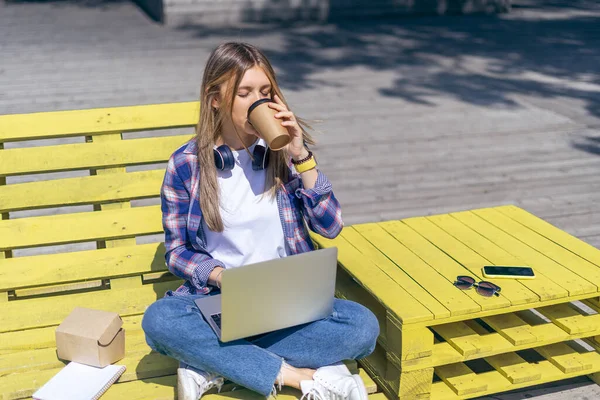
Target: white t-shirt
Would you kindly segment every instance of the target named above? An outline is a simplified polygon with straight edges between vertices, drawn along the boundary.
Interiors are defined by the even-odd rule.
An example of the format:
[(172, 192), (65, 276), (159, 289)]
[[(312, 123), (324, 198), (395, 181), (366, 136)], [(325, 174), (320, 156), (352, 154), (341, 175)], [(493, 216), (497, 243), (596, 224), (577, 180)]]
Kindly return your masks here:
[[(265, 193), (265, 184), (266, 170), (256, 171), (252, 169), (252, 159), (245, 149), (238, 151), (232, 150), (235, 160), (235, 167), (230, 171), (218, 171), (218, 182), (220, 189), (220, 210), (224, 225), (224, 232), (212, 232), (203, 221), (207, 242), (207, 250), (212, 257), (223, 262), (226, 268), (237, 267), (286, 256), (288, 255), (276, 199)], [(249, 148), (251, 154), (256, 143)]]

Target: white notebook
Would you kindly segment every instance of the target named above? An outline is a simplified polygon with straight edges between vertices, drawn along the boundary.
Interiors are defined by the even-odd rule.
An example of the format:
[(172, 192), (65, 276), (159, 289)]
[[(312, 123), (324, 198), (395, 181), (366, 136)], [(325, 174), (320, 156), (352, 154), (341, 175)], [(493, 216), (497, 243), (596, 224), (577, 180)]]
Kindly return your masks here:
[(96, 400), (122, 375), (125, 370), (125, 366), (115, 365), (109, 365), (103, 368), (94, 367), (75, 362), (71, 362), (49, 380), (46, 384), (33, 394), (33, 399), (40, 400)]

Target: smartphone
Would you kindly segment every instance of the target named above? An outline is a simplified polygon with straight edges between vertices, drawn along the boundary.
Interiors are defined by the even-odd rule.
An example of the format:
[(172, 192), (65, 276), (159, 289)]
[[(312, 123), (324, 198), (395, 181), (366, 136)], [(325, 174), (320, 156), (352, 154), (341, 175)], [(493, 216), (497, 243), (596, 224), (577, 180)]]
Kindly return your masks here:
[(485, 266), (482, 268), (483, 276), (486, 278), (490, 278), (501, 279), (505, 278), (520, 279), (534, 279), (535, 275), (533, 269), (527, 266)]

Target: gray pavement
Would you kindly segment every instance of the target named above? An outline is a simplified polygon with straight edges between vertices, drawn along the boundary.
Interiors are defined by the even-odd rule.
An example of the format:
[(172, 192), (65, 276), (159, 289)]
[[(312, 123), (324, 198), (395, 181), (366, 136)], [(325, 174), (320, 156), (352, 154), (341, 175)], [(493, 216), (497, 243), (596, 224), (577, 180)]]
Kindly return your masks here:
[[(329, 23), (317, 26), (243, 26), (233, 29), (216, 29), (194, 24), (173, 29), (155, 24), (128, 1), (0, 2), (0, 114), (184, 101), (197, 99), (203, 66), (212, 48), (227, 40), (245, 40), (263, 48), (277, 69), (283, 89), (295, 113), (316, 122), (319, 162), (332, 181), (348, 224), (408, 217), (505, 204), (516, 204), (600, 248), (600, 4), (596, 1), (517, 0), (512, 13), (496, 16), (413, 17)], [(584, 377), (513, 394), (496, 395), (488, 399), (600, 399), (600, 389)]]

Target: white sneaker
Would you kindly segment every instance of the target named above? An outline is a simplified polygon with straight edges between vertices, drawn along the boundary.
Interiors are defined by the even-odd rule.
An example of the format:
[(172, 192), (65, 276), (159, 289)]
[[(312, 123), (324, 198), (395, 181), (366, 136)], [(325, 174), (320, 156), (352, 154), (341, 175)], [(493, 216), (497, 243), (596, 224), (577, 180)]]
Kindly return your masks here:
[(303, 395), (301, 400), (368, 400), (368, 395), (364, 383), (359, 375), (351, 375), (345, 365), (335, 365), (333, 366), (328, 366), (317, 369), (312, 380), (305, 380), (300, 382), (301, 388)]
[(219, 393), (224, 383), (224, 378), (214, 373), (209, 373), (180, 362), (180, 365), (177, 371), (178, 379), (178, 386), (177, 388), (178, 400), (198, 400), (207, 391), (214, 387), (217, 387)]

